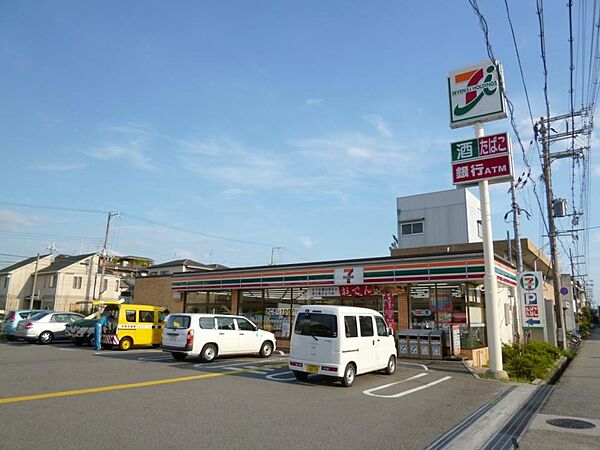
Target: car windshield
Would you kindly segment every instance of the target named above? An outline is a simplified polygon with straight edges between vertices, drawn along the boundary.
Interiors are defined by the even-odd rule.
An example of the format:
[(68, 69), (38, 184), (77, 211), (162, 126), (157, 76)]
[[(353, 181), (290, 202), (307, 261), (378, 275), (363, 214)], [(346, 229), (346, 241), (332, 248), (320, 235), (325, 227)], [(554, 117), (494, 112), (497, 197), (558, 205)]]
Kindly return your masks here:
[(338, 334), (337, 319), (336, 315), (316, 313), (306, 312), (299, 314), (296, 320), (296, 324), (294, 330), (295, 334), (310, 336), (336, 338)]
[(44, 317), (50, 313), (48, 312), (39, 312), (30, 317), (30, 320), (38, 320)]
[(189, 328), (191, 320), (189, 316), (183, 315), (169, 315), (167, 321), (166, 328), (173, 329), (185, 329)]

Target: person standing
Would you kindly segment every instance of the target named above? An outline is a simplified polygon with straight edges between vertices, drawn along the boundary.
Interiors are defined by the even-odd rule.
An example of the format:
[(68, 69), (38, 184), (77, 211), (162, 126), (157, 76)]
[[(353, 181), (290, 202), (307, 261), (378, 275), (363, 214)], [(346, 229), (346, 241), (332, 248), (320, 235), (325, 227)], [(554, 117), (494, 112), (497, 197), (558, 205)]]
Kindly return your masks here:
[(95, 326), (94, 332), (95, 336), (95, 347), (96, 351), (100, 351), (102, 347), (101, 339), (102, 341), (103, 328), (108, 325), (108, 316), (103, 315), (96, 321)]

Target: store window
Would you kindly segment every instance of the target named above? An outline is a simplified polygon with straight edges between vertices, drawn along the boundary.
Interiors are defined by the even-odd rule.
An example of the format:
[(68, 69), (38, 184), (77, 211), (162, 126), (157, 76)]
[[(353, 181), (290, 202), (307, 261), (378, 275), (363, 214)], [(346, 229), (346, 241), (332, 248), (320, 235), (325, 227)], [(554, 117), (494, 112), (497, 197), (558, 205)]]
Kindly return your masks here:
[(264, 310), (265, 308), (262, 289), (255, 290), (241, 291), (239, 296), (238, 307), (238, 313), (249, 319), (259, 327), (264, 329)]
[(481, 348), (487, 345), (486, 340), (484, 295), (480, 286), (466, 283), (424, 283), (410, 286), (410, 314), (411, 328), (424, 329), (441, 329), (449, 331), (451, 327), (456, 325), (460, 326), (461, 336), (461, 347), (467, 349)]
[(186, 296), (185, 312), (192, 313), (228, 314), (232, 314), (231, 305), (231, 291), (221, 292), (205, 292), (188, 292)]
[(277, 338), (290, 338), (290, 331), (298, 307), (302, 305), (310, 304), (310, 300), (307, 299), (306, 288), (273, 288), (271, 289), (265, 289), (241, 291), (239, 299), (239, 314), (244, 316), (249, 319), (261, 328), (274, 333)]
[(467, 324), (467, 319), (465, 289), (465, 284), (433, 283), (423, 283), (411, 287), (410, 294), (411, 324), (413, 328), (434, 329), (455, 324)]

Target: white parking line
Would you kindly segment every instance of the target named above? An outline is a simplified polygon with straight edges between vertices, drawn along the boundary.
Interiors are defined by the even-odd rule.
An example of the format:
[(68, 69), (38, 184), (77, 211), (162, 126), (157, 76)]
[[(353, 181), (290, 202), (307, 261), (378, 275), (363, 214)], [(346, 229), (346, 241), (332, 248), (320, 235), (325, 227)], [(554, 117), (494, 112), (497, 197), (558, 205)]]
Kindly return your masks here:
[(397, 364), (400, 364), (413, 366), (417, 366), (421, 368), (426, 371), (429, 371), (428, 367), (425, 365), (416, 363), (412, 363), (401, 361), (397, 361)]
[[(215, 365), (208, 363), (203, 363), (195, 364), (194, 367), (215, 369), (219, 369), (228, 368), (236, 366), (243, 366), (248, 365), (251, 361), (254, 362), (253, 360), (246, 360), (246, 361), (235, 363)], [(287, 358), (277, 358), (275, 359), (271, 359), (265, 360), (263, 364), (270, 364), (274, 362), (278, 362), (287, 360)]]
[(267, 379), (275, 381), (285, 381), (283, 382), (291, 381), (296, 379), (294, 375), (293, 374), (290, 378), (289, 376), (285, 378), (280, 378), (282, 375), (291, 374), (293, 373), (290, 371), (286, 371), (281, 373), (271, 374), (266, 376)]
[(392, 383), (363, 391), (363, 394), (375, 397), (382, 398), (399, 398), (427, 388), (438, 384), (448, 380), (452, 378), (451, 376), (447, 376), (437, 380), (424, 385), (401, 392), (396, 394), (388, 395), (383, 395), (373, 394), (374, 391), (380, 390), (394, 385), (400, 383), (425, 376), (428, 374), (423, 373), (398, 382)]

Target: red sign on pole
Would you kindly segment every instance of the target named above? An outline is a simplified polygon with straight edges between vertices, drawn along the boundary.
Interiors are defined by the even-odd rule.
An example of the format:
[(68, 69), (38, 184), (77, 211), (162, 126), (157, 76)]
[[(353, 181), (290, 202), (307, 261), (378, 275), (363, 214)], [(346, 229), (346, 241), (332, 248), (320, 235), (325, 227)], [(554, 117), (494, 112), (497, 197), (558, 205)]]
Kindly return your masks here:
[(485, 179), (496, 182), (505, 181), (510, 181), (512, 178), (512, 162), (510, 154), (501, 154), (503, 155), (482, 159), (467, 160), (459, 163), (452, 164), (453, 180), (453, 184), (470, 184)]
[(387, 327), (393, 329), (395, 335), (395, 322), (394, 317), (395, 313), (394, 296), (390, 294), (383, 294), (384, 308), (384, 316)]

